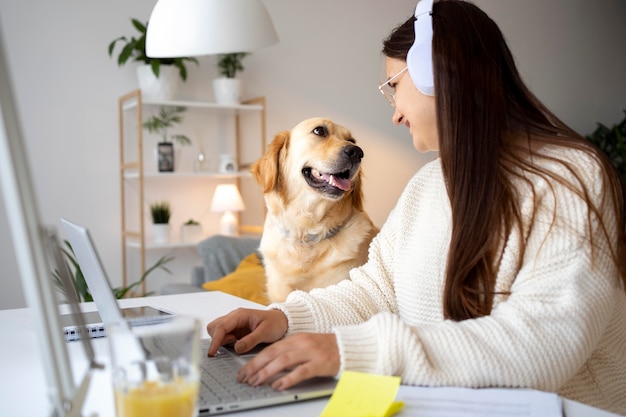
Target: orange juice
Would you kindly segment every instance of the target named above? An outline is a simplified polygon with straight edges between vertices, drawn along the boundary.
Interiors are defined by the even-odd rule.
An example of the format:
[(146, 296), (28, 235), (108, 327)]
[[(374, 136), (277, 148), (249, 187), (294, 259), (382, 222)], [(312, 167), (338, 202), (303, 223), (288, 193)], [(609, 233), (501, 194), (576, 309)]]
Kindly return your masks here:
[(157, 381), (149, 381), (143, 382), (140, 386), (134, 387), (125, 392), (115, 388), (115, 400), (117, 417), (195, 417), (195, 411), (198, 392), (198, 383), (180, 379), (173, 382), (165, 384)]

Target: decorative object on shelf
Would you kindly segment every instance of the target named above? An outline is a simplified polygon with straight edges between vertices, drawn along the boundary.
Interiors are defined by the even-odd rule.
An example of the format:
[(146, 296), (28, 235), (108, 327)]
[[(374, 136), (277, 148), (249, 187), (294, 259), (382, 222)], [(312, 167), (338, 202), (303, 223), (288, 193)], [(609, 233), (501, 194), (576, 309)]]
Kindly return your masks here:
[[(168, 135), (168, 129), (172, 127), (176, 124), (181, 123), (183, 119), (182, 114), (186, 111), (186, 107), (178, 106), (162, 106), (157, 114), (152, 116), (143, 122), (143, 126), (148, 132), (162, 135), (162, 141), (157, 144), (157, 160), (159, 172), (173, 172), (175, 168), (174, 146), (172, 142), (175, 141), (182, 145), (191, 145), (191, 140), (186, 135), (178, 134)], [(169, 143), (168, 138), (173, 141)]]
[(211, 212), (223, 212), (220, 222), (220, 234), (230, 236), (235, 236), (239, 235), (239, 229), (238, 220), (234, 213), (234, 212), (246, 210), (240, 193), (236, 184), (219, 184), (216, 188), (212, 199), (211, 208)]
[(205, 172), (207, 169), (207, 163), (206, 156), (202, 148), (200, 148), (194, 162), (194, 172), (198, 173), (199, 172)]
[(158, 168), (159, 172), (173, 172), (175, 163), (174, 150), (173, 144), (169, 142), (161, 142), (157, 144), (157, 160)]
[(608, 157), (617, 170), (624, 184), (626, 184), (626, 110), (624, 110), (625, 116), (621, 121), (610, 128), (600, 123), (598, 123), (595, 131), (585, 137), (603, 151)]
[(220, 160), (219, 171), (222, 173), (233, 173), (237, 172), (238, 168), (237, 164), (236, 159), (233, 155), (229, 154), (220, 154)]
[(149, 57), (146, 53), (146, 39), (148, 23), (144, 24), (137, 19), (131, 18), (132, 25), (139, 33), (139, 38), (122, 36), (115, 39), (108, 45), (108, 53), (111, 58), (116, 45), (119, 41), (124, 45), (119, 54), (117, 61), (119, 66), (125, 65), (129, 59), (144, 64), (137, 67), (137, 74), (139, 86), (145, 99), (166, 100), (172, 99), (175, 95), (178, 87), (179, 76), (184, 82), (187, 78), (187, 70), (184, 61), (198, 63), (197, 58), (179, 56), (173, 57)]
[(184, 223), (181, 227), (181, 242), (186, 243), (197, 243), (203, 239), (203, 232), (201, 224), (193, 219), (189, 219), (188, 221)]
[(219, 73), (223, 76), (213, 80), (213, 86), (215, 99), (218, 104), (239, 104), (241, 101), (241, 80), (236, 77), (237, 72), (241, 72), (245, 69), (242, 64), (242, 60), (248, 53), (230, 53), (221, 55), (218, 61), (218, 65)]
[[(150, 19), (151, 24), (148, 28), (146, 44), (147, 55), (152, 57), (179, 56), (223, 55), (218, 62), (219, 71), (227, 80), (219, 79), (213, 82), (216, 101), (221, 104), (236, 104), (240, 102), (241, 87), (235, 77), (236, 72), (244, 69), (240, 61), (246, 54), (266, 46), (272, 45), (278, 42), (277, 34), (268, 12), (261, 0), (159, 0), (154, 7)], [(221, 97), (221, 83), (239, 85), (234, 89), (228, 87), (231, 94)]]
[[(71, 278), (74, 282), (73, 288), (77, 290), (80, 302), (92, 302), (93, 298), (87, 285), (83, 274), (79, 264), (75, 257), (71, 244), (66, 240), (64, 240), (65, 247), (63, 250), (64, 255), (73, 267), (73, 274)], [(139, 286), (146, 280), (150, 273), (157, 269), (160, 269), (170, 274), (172, 273), (165, 265), (175, 258), (172, 256), (163, 256), (158, 259), (156, 263), (146, 270), (142, 275), (140, 279), (124, 287), (124, 286), (113, 288), (113, 292), (116, 299), (121, 299), (127, 296), (131, 297), (152, 295), (152, 292), (142, 294), (135, 292), (134, 288)], [(54, 271), (53, 275), (56, 287), (62, 292), (64, 296), (69, 298), (65, 292), (67, 289), (58, 275), (58, 271)]]
[(166, 201), (151, 203), (150, 207), (153, 224), (152, 230), (153, 240), (156, 243), (160, 244), (167, 243), (169, 239), (169, 221), (171, 214), (170, 204)]

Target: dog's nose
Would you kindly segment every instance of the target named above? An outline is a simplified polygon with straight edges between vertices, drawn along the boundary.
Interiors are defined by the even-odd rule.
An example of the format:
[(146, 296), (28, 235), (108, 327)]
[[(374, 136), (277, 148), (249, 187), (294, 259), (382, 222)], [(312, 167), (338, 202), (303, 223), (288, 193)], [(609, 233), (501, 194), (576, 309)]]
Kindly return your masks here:
[(343, 151), (350, 161), (357, 162), (361, 160), (364, 156), (364, 152), (363, 151), (359, 146), (353, 145), (348, 145), (343, 148)]

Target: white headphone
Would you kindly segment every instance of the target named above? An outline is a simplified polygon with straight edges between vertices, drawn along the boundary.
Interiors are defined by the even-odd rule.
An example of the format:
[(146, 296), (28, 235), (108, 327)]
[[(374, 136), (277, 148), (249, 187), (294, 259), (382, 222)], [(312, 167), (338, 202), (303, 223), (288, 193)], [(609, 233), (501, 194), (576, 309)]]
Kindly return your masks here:
[(407, 60), (408, 71), (413, 82), (420, 91), (427, 95), (434, 96), (434, 83), (432, 53), (432, 40), (433, 36), (432, 21), (432, 12), (433, 0), (420, 0), (416, 7), (415, 14), (416, 20), (414, 24), (415, 36), (415, 40), (408, 53)]

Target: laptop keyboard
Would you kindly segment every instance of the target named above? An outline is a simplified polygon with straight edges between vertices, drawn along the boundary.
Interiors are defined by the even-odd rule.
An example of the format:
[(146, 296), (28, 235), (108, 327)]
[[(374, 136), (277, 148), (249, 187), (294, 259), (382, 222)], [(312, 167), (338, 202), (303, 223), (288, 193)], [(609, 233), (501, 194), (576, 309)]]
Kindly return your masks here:
[(227, 403), (257, 398), (266, 398), (274, 396), (280, 396), (284, 394), (266, 385), (255, 387), (245, 384), (238, 383), (236, 379), (237, 373), (241, 366), (241, 362), (221, 347), (216, 356), (212, 357), (203, 356), (200, 365), (202, 377), (199, 397), (201, 405), (203, 402), (214, 403)]

